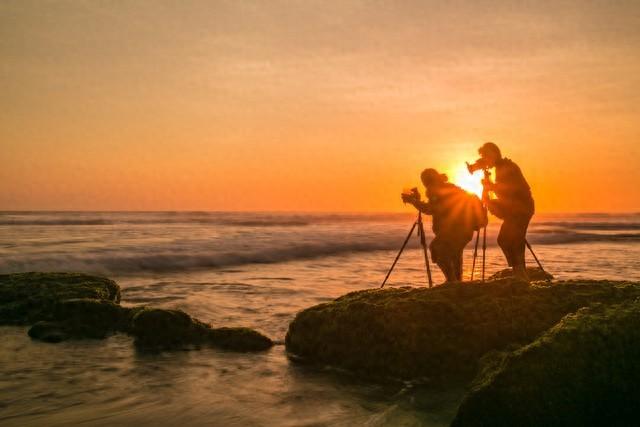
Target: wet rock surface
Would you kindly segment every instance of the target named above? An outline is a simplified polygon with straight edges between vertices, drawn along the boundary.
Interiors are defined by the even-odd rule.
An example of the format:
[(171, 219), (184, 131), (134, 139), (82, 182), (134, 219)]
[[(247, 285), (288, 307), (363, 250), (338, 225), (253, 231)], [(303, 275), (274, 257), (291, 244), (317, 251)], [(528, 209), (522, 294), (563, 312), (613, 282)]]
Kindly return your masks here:
[(25, 325), (39, 321), (51, 319), (56, 304), (63, 300), (69, 299), (86, 298), (101, 301), (120, 302), (120, 287), (113, 281), (106, 278), (77, 273), (49, 273), (27, 272), (29, 273), (5, 274), (0, 275), (0, 324)]
[(468, 394), (461, 405), (452, 426), (518, 426), (613, 425), (627, 426), (637, 424), (637, 409), (640, 402), (640, 344), (640, 300), (616, 305), (606, 306), (601, 304), (579, 310), (566, 316), (555, 326), (532, 343), (514, 351), (494, 354), (487, 357)]
[(390, 377), (439, 383), (457, 380), (467, 382), (476, 374), (481, 357), (490, 351), (528, 344), (557, 323), (566, 315), (579, 309), (596, 303), (613, 304), (631, 300), (640, 296), (640, 285), (624, 282), (594, 281), (568, 281), (549, 283), (542, 282), (530, 284), (506, 278), (479, 283), (449, 284), (432, 288), (405, 288), (374, 289), (350, 293), (331, 302), (314, 306), (299, 313), (291, 324), (286, 337), (287, 350), (298, 358), (310, 362), (341, 367), (371, 377)]
[(220, 328), (214, 328), (209, 331), (209, 339), (215, 346), (229, 350), (240, 351), (256, 351), (265, 350), (274, 345), (272, 340), (256, 331), (249, 328), (235, 327), (237, 328), (225, 327)]
[(235, 327), (212, 328), (207, 324), (203, 323), (180, 310), (172, 310), (145, 308), (136, 312), (132, 319), (130, 334), (136, 337), (136, 345), (143, 348), (172, 348), (190, 346), (210, 345), (220, 348), (237, 351), (256, 351), (265, 350), (273, 346), (272, 340), (258, 332), (249, 328)]
[[(527, 273), (528, 277), (531, 282), (546, 281), (551, 281), (554, 277), (549, 273), (536, 267), (537, 268), (527, 268)], [(487, 280), (494, 280), (501, 279), (514, 278), (514, 274), (512, 269), (506, 269), (498, 272), (490, 276)]]
[(267, 337), (249, 328), (213, 328), (182, 311), (144, 307), (124, 307), (120, 305), (120, 290), (118, 285), (110, 279), (75, 273), (21, 273), (0, 275), (0, 325), (32, 325), (27, 334), (34, 339), (54, 343), (70, 339), (102, 339), (116, 332), (126, 333), (135, 337), (135, 344), (142, 349), (167, 350), (189, 348), (207, 345), (238, 351), (257, 351), (269, 349), (274, 343)]

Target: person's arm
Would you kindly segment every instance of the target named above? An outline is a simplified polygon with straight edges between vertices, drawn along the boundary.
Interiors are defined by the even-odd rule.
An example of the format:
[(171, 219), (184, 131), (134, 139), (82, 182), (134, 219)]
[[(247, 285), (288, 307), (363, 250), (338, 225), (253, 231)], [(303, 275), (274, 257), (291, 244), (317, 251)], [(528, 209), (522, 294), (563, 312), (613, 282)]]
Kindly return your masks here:
[(429, 202), (417, 201), (413, 203), (412, 203), (415, 208), (421, 212), (428, 215), (432, 215), (433, 213), (433, 207)]
[(496, 182), (491, 185), (491, 191), (499, 194), (503, 194), (507, 193), (512, 192), (518, 188), (521, 184), (524, 179), (520, 170), (518, 166), (514, 163), (510, 163), (501, 171), (500, 176), (500, 180), (496, 179)]
[(418, 210), (423, 213), (429, 215), (433, 215), (433, 205), (428, 202), (422, 202), (420, 194), (417, 189), (413, 189), (410, 193), (402, 193), (401, 196), (403, 202), (408, 203), (414, 206)]

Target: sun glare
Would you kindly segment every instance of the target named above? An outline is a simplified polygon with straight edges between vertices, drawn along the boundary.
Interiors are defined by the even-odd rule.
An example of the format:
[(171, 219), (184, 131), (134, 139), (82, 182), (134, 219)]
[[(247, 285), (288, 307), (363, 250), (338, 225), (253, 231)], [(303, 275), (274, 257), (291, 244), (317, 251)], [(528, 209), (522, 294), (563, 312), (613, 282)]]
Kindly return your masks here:
[(451, 182), (452, 182), (466, 191), (475, 194), (479, 197), (483, 196), (482, 195), (482, 171), (477, 171), (473, 174), (470, 174), (464, 164), (455, 169), (451, 177)]

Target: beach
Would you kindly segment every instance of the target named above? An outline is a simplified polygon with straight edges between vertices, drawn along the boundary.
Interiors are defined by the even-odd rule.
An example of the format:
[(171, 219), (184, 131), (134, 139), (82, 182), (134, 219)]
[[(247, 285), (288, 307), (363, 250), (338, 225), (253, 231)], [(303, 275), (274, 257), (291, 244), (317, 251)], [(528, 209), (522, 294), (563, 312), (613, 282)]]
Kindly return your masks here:
[[(214, 326), (246, 326), (256, 329), (282, 344), (289, 324), (298, 311), (352, 291), (379, 286), (414, 219), (414, 214), (163, 212), (3, 212), (0, 217), (0, 273), (27, 271), (76, 271), (108, 276), (122, 287), (122, 304), (178, 308)], [(0, 327), (2, 339), (0, 422), (4, 425), (61, 425), (84, 422), (93, 425), (133, 424), (142, 425), (208, 424), (229, 425), (449, 425), (463, 392), (455, 389), (439, 390), (408, 383), (375, 383), (328, 368), (303, 366), (289, 361), (281, 344), (264, 353), (242, 354), (209, 349), (152, 354), (136, 351), (129, 336), (115, 335), (104, 341), (70, 341), (54, 345), (30, 341), (23, 327)], [(640, 281), (640, 214), (536, 214), (527, 236), (544, 267), (558, 279), (598, 279)], [(416, 238), (412, 239), (386, 286), (426, 286), (425, 264)], [(506, 267), (495, 241), (499, 221), (491, 217), (488, 231), (487, 276)], [(470, 276), (473, 242), (465, 250), (465, 277)], [(436, 284), (444, 279), (432, 264)], [(535, 265), (531, 254), (527, 254), (529, 266)]]

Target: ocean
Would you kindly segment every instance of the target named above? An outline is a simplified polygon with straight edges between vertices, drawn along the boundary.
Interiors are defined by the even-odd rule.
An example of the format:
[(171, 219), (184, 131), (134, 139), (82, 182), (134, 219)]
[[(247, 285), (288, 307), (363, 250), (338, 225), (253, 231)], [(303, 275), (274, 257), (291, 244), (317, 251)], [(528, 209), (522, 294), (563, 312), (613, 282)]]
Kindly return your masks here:
[[(165, 212), (1, 212), (0, 217), (0, 273), (28, 271), (77, 271), (104, 275), (117, 281), (122, 288), (122, 304), (179, 308), (214, 326), (249, 326), (282, 343), (289, 323), (298, 311), (355, 290), (379, 287), (416, 216), (412, 214)], [(288, 359), (283, 344), (261, 354), (243, 354), (210, 349), (152, 354), (136, 351), (129, 336), (115, 335), (103, 341), (68, 341), (56, 345), (29, 341), (25, 327), (0, 327), (0, 425), (177, 425), (263, 426), (376, 425), (437, 426), (449, 424), (464, 390), (436, 390), (410, 383), (374, 383), (328, 367), (301, 366)], [(545, 268), (558, 279), (604, 279), (640, 281), (640, 213), (604, 214), (536, 214), (527, 238)], [(425, 264), (416, 236), (412, 238), (386, 286), (426, 286)], [(507, 266), (494, 240), (500, 223), (493, 217), (488, 228), (487, 276)], [(465, 278), (471, 274), (472, 241), (465, 252)], [(442, 283), (443, 276), (432, 263), (434, 283)], [(529, 266), (535, 263), (528, 253)]]

